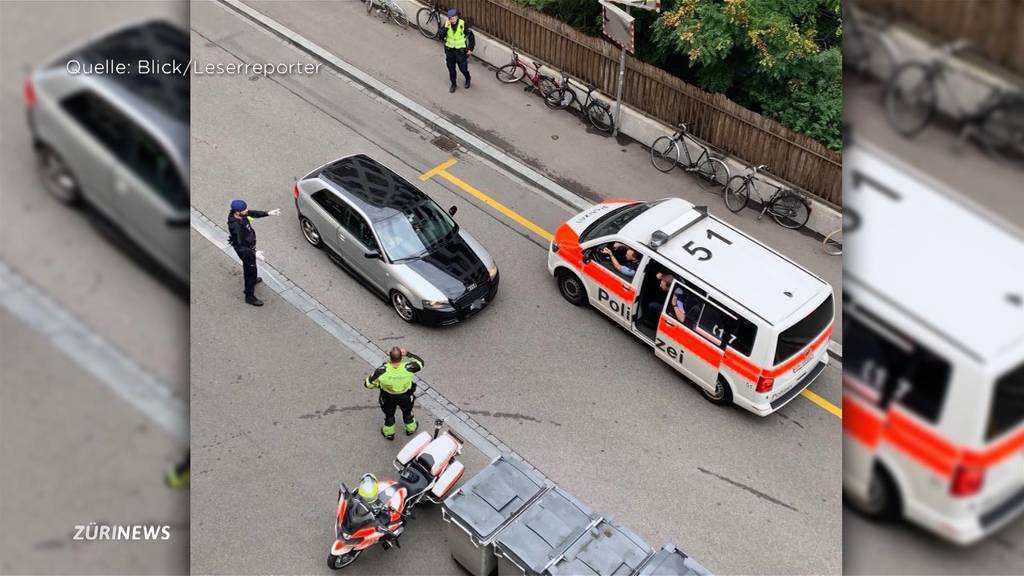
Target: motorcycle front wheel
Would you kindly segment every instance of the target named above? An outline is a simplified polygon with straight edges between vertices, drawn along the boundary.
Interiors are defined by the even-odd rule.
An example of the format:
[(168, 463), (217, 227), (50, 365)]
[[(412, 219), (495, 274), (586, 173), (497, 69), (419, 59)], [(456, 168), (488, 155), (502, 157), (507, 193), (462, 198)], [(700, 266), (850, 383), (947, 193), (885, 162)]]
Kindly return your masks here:
[(357, 559), (361, 552), (361, 550), (355, 550), (346, 554), (338, 555), (329, 554), (327, 561), (328, 567), (333, 570), (338, 570), (344, 568), (352, 563)]

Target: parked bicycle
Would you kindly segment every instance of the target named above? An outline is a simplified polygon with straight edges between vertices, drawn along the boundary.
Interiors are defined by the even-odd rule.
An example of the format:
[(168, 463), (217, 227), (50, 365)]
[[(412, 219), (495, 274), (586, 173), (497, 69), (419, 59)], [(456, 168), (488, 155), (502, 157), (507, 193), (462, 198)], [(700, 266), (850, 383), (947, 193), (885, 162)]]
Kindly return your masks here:
[[(704, 178), (697, 180), (702, 188), (706, 188), (727, 183), (730, 178), (730, 172), (724, 161), (711, 155), (709, 148), (696, 141), (689, 133), (685, 123), (679, 123), (677, 131), (670, 136), (662, 136), (655, 140), (651, 147), (651, 161), (655, 168), (662, 172), (670, 172), (680, 161), (680, 148), (685, 156), (683, 167), (686, 172), (695, 172)], [(690, 141), (702, 151), (695, 161), (691, 156), (689, 149)]]
[[(753, 167), (746, 175), (737, 175), (730, 178), (724, 189), (724, 198), (727, 208), (732, 212), (737, 213), (744, 209), (749, 201), (752, 190), (757, 196), (757, 201), (762, 207), (761, 212), (757, 218), (759, 220), (768, 212), (778, 224), (789, 229), (798, 229), (805, 225), (809, 219), (811, 208), (810, 202), (795, 190), (783, 188), (756, 179), (758, 172), (767, 168), (766, 164)], [(776, 189), (771, 197), (766, 200), (757, 189), (758, 182), (768, 185)]]
[(613, 122), (611, 113), (610, 104), (593, 97), (596, 88), (588, 84), (586, 88), (585, 100), (581, 100), (571, 85), (571, 78), (563, 73), (561, 82), (556, 84), (554, 90), (543, 92), (545, 99), (545, 104), (551, 109), (564, 109), (574, 107), (578, 108), (596, 129), (602, 132), (612, 132)]
[(534, 90), (535, 89), (544, 97), (558, 86), (554, 79), (549, 76), (540, 73), (540, 65), (534, 61), (522, 57), (513, 46), (511, 62), (501, 67), (496, 70), (496, 77), (500, 82), (508, 84), (516, 83), (526, 77)]
[(417, 26), (422, 35), (430, 39), (442, 37), (443, 23), (446, 18), (445, 13), (441, 8), (436, 0), (432, 0), (429, 5), (421, 8), (417, 11), (416, 18)]
[(843, 66), (865, 76), (873, 76), (886, 83), (891, 76), (895, 65), (895, 50), (885, 33), (889, 20), (875, 16), (860, 9), (855, 2), (843, 2), (843, 17), (842, 56)]
[(886, 96), (886, 111), (890, 123), (896, 131), (906, 137), (913, 137), (929, 124), (935, 114), (940, 88), (954, 109), (953, 118), (960, 126), (960, 135), (964, 140), (973, 137), (989, 155), (997, 159), (1024, 162), (1024, 95), (1019, 91), (1007, 91), (995, 85), (973, 110), (963, 105), (951, 83), (951, 74), (961, 73), (982, 83), (986, 83), (985, 79), (967, 69), (952, 71), (949, 62), (952, 56), (965, 50), (970, 45), (965, 41), (959, 40), (939, 46), (931, 60), (909, 62), (897, 67), (889, 83)]
[(404, 11), (394, 0), (364, 0), (366, 4), (368, 14), (373, 14), (375, 7), (382, 22), (386, 22), (390, 19), (402, 28), (408, 28), (409, 22)]

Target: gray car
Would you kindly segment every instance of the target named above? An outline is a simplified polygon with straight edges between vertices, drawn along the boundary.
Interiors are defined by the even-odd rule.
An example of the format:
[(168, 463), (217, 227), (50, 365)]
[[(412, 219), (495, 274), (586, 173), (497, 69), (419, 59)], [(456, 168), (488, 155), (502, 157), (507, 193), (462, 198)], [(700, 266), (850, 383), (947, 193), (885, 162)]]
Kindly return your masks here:
[(24, 85), (24, 97), (40, 176), (47, 191), (60, 202), (70, 205), (89, 204), (180, 283), (189, 283), (189, 79), (187, 73), (140, 73), (139, 61), (179, 62), (185, 65), (189, 59), (189, 39), (183, 30), (163, 21), (146, 21), (109, 32), (69, 51), (32, 72)]
[(313, 171), (296, 182), (294, 192), (298, 218), (303, 235), (312, 246), (326, 249), (332, 258), (349, 269), (365, 284), (388, 301), (403, 321), (433, 324), (451, 324), (467, 318), (486, 307), (496, 296), (499, 278), (497, 266), (487, 251), (452, 219), (456, 211), (455, 206), (445, 211), (424, 193), (387, 167), (365, 155), (353, 155), (336, 160)]

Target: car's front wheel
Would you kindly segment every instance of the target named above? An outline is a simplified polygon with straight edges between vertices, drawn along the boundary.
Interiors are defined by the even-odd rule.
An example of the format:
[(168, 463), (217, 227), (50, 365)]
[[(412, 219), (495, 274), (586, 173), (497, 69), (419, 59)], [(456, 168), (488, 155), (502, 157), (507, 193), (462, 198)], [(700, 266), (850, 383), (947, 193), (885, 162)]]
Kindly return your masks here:
[(56, 199), (63, 204), (73, 206), (80, 204), (82, 199), (81, 191), (78, 183), (70, 169), (59, 155), (45, 144), (39, 144), (36, 148), (37, 171), (47, 191)]
[(301, 215), (299, 218), (301, 228), (303, 235), (307, 242), (313, 246), (318, 248), (322, 247), (322, 238), (316, 226), (307, 218)]
[(579, 277), (568, 271), (562, 270), (557, 277), (560, 292), (565, 299), (574, 305), (583, 305), (587, 300), (587, 296), (585, 287)]
[(416, 321), (416, 311), (407, 297), (402, 293), (396, 290), (391, 293), (390, 299), (392, 306), (401, 319), (407, 322), (412, 323)]

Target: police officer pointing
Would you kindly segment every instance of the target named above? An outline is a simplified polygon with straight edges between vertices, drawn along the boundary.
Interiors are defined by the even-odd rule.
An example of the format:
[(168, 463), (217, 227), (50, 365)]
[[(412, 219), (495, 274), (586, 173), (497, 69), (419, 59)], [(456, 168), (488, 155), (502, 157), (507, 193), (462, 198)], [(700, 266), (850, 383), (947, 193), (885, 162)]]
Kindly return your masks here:
[(256, 236), (250, 222), (255, 218), (280, 215), (280, 209), (275, 209), (268, 212), (248, 209), (246, 202), (240, 199), (236, 199), (231, 202), (228, 218), (229, 242), (242, 262), (243, 270), (245, 303), (255, 306), (262, 306), (263, 302), (255, 296), (254, 291), (255, 285), (263, 280), (258, 277), (256, 259), (264, 260), (262, 251), (255, 250)]
[(365, 379), (364, 386), (369, 389), (380, 387), (379, 403), (385, 417), (381, 432), (387, 440), (393, 440), (395, 436), (395, 408), (401, 408), (406, 434), (410, 435), (416, 431), (418, 425), (413, 415), (413, 410), (415, 386), (413, 382), (413, 374), (420, 371), (424, 365), (423, 359), (399, 347), (393, 347), (389, 352), (389, 359), (370, 376)]
[(469, 90), (471, 83), (470, 74), (468, 70), (468, 57), (472, 52), (475, 46), (475, 36), (456, 9), (452, 8), (447, 11), (448, 18), (444, 23), (444, 40), (446, 61), (450, 80), (450, 94), (456, 91), (456, 64), (465, 78), (464, 88)]

